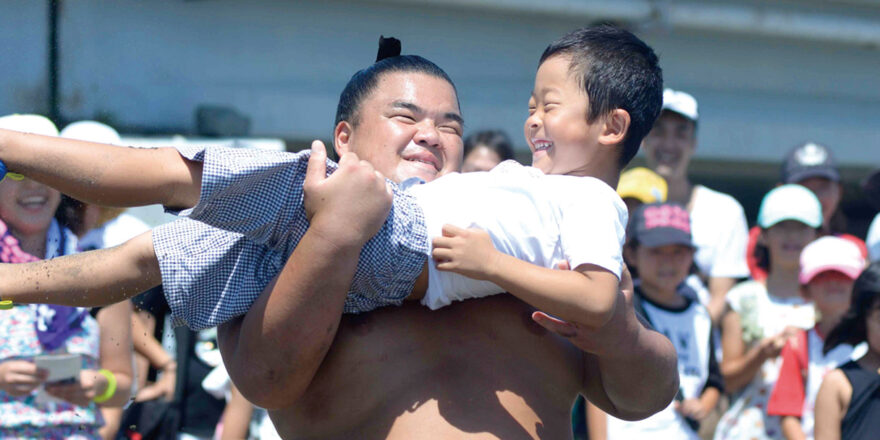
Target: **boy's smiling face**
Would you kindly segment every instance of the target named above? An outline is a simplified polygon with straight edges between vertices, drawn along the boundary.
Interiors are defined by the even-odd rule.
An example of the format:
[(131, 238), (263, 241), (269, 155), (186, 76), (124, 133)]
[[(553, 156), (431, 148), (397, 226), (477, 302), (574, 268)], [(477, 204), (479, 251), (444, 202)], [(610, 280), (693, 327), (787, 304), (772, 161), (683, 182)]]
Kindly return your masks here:
[(524, 126), (525, 138), (533, 154), (532, 165), (547, 174), (577, 175), (582, 176), (589, 175), (588, 165), (592, 160), (597, 140), (602, 128), (602, 118), (598, 118), (592, 123), (588, 123), (588, 99), (585, 92), (570, 70), (570, 57), (565, 55), (557, 55), (549, 58), (540, 65), (536, 75), (534, 88), (529, 103), (529, 115)]

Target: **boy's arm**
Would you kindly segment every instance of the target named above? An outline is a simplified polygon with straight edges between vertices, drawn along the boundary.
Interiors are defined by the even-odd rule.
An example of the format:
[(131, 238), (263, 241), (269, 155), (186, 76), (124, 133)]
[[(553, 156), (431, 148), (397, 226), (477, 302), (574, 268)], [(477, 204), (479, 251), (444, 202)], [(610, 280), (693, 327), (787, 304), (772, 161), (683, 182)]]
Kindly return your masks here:
[(445, 224), (442, 230), (443, 236), (433, 239), (433, 256), (439, 270), (455, 272), (470, 278), (490, 281), (538, 309), (568, 321), (573, 321), (593, 327), (599, 327), (605, 324), (613, 314), (618, 290), (618, 279), (614, 274), (596, 265), (582, 264), (573, 271), (544, 268), (502, 253), (495, 249), (487, 232), (477, 229), (464, 229)]
[(5, 300), (11, 300), (15, 303), (45, 303), (84, 307), (103, 306), (116, 303), (132, 297), (161, 283), (161, 275), (153, 247), (150, 230), (119, 246), (30, 263), (0, 265), (0, 297)]
[(0, 158), (10, 171), (23, 174), (27, 177), (45, 184), (84, 202), (108, 206), (135, 206), (159, 204), (175, 208), (186, 208), (194, 206), (199, 200), (202, 164), (184, 159), (174, 148), (145, 149), (124, 147), (24, 133), (0, 129)]

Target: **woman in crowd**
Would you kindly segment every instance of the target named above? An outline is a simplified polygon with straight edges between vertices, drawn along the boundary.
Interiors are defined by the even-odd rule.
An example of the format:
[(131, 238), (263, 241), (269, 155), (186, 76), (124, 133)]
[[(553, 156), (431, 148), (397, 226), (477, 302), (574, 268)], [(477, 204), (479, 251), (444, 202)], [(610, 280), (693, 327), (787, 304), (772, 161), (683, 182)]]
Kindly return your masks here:
[[(97, 439), (103, 422), (98, 406), (123, 406), (130, 397), (132, 369), (130, 323), (131, 307), (128, 301), (95, 311), (51, 305), (19, 305), (0, 311), (0, 438), (42, 438)], [(28, 179), (18, 180), (7, 178), (0, 181), (0, 257), (3, 263), (27, 262), (74, 253), (76, 246), (76, 236), (53, 219), (61, 197), (58, 192)], [(73, 355), (80, 363), (80, 371), (68, 380), (48, 383), (49, 371), (37, 367), (36, 362), (48, 354)], [(47, 135), (58, 135), (57, 129), (48, 119), (33, 115), (15, 115), (0, 118), (0, 127), (22, 130)]]
[(769, 273), (767, 279), (742, 282), (728, 293), (728, 306), (721, 321), (723, 357), (721, 370), (727, 390), (732, 393), (731, 406), (717, 424), (715, 439), (782, 439), (779, 417), (773, 417), (766, 414), (767, 403), (780, 369), (779, 354), (788, 339), (800, 329), (808, 329), (814, 326), (815, 314), (813, 307), (799, 292), (800, 255), (805, 246), (816, 238), (817, 230), (822, 224), (822, 210), (819, 201), (811, 191), (799, 185), (784, 185), (769, 192), (763, 199), (758, 216), (758, 223), (762, 230), (760, 242), (765, 249), (765, 258), (762, 263)]

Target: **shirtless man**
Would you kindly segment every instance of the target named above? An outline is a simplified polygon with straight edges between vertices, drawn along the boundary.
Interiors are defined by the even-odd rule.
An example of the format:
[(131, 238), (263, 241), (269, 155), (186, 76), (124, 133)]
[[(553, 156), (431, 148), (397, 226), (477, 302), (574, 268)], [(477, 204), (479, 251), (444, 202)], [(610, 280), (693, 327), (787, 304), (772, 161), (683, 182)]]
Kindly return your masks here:
[[(379, 186), (365, 184), (373, 173), (368, 164), (361, 172), (336, 173), (322, 182), (306, 182), (306, 202), (314, 214), (309, 229), (279, 275), (244, 316), (219, 327), (220, 345), (231, 377), (245, 396), (257, 405), (267, 407), (280, 434), (286, 438), (505, 438), (566, 438), (571, 435), (569, 417), (572, 402), (579, 392), (611, 415), (626, 419), (641, 419), (666, 407), (678, 388), (674, 347), (661, 335), (644, 327), (634, 315), (629, 288), (619, 295), (614, 317), (600, 329), (557, 321), (509, 295), (459, 302), (434, 312), (414, 301), (360, 315), (342, 315), (342, 307), (363, 244), (368, 240), (374, 223), (383, 219), (387, 195)], [(461, 119), (455, 88), (445, 75), (403, 68), (357, 75), (351, 81), (363, 81), (361, 95), (352, 95), (349, 86), (342, 94), (334, 135), (335, 150), (340, 153), (352, 152), (396, 182), (413, 176), (428, 180), (461, 167)], [(354, 219), (344, 226), (338, 218)], [(632, 287), (627, 275), (621, 285)]]

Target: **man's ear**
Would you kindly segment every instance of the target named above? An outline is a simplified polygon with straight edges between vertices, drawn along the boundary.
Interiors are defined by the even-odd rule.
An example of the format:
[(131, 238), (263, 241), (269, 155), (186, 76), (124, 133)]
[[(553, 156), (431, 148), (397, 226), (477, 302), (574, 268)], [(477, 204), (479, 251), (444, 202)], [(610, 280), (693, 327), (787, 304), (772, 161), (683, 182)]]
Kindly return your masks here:
[(342, 157), (343, 154), (351, 151), (351, 137), (353, 130), (352, 125), (346, 121), (340, 121), (336, 126), (334, 130), (334, 150), (336, 151), (337, 157)]
[(620, 109), (615, 109), (606, 116), (604, 124), (598, 140), (600, 144), (607, 145), (618, 145), (622, 143), (625, 138), (631, 123), (631, 116), (626, 110)]

